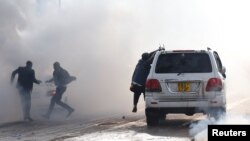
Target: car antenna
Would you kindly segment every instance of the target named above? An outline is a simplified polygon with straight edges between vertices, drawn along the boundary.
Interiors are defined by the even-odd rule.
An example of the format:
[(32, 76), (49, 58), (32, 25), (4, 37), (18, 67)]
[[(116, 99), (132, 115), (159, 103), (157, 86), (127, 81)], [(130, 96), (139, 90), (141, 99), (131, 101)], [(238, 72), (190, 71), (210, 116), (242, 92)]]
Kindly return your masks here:
[(212, 49), (209, 47), (207, 47), (208, 52), (210, 50)]

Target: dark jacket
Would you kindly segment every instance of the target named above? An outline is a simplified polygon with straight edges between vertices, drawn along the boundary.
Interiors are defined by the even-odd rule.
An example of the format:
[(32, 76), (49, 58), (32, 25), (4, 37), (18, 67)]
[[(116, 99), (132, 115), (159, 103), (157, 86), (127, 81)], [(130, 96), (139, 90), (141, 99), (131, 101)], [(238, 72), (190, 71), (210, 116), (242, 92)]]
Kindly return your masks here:
[(35, 78), (35, 74), (34, 70), (26, 67), (19, 67), (19, 68), (12, 72), (11, 79), (11, 81), (13, 81), (16, 74), (18, 74), (17, 87), (17, 88), (21, 88), (20, 87), (26, 90), (31, 91), (33, 88), (33, 83), (35, 83), (39, 84), (38, 80)]
[(150, 66), (152, 62), (156, 51), (152, 51), (154, 52), (151, 52), (148, 59), (146, 60), (140, 59), (137, 64), (134, 71), (132, 78), (132, 83), (136, 83), (142, 86), (146, 86), (145, 85), (147, 78), (147, 77), (150, 71), (151, 66)]
[(150, 70), (150, 64), (148, 62), (141, 59), (140, 59), (136, 66), (136, 67), (133, 74), (132, 81), (133, 82), (134, 82), (142, 86), (145, 86), (146, 80)]
[(56, 86), (65, 86), (72, 81), (71, 78), (71, 77), (67, 71), (65, 69), (61, 68), (57, 70), (54, 70), (53, 75), (53, 80)]

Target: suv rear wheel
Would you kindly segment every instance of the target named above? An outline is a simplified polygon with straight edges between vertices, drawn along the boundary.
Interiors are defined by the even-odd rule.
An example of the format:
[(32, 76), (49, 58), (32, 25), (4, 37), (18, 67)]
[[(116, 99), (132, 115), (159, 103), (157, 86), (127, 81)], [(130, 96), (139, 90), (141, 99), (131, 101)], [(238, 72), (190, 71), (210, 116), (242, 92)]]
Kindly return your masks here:
[(160, 113), (159, 116), (159, 120), (163, 120), (162, 121), (166, 119), (166, 114), (164, 113)]
[(154, 126), (158, 125), (160, 116), (159, 117), (159, 113), (153, 109), (149, 108), (148, 107), (145, 111), (146, 117), (147, 126)]
[(150, 116), (146, 116), (147, 127), (148, 126), (154, 126), (158, 125), (159, 120), (158, 117)]

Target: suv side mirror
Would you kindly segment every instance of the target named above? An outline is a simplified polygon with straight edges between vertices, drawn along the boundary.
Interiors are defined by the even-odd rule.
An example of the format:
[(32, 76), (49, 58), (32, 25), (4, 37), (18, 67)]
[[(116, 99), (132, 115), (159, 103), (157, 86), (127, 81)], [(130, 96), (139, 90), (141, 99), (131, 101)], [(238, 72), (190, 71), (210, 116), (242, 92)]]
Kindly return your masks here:
[(226, 69), (223, 65), (221, 72), (222, 71), (221, 73), (225, 74), (226, 73)]
[(221, 72), (221, 73), (225, 79), (226, 77), (226, 69), (223, 65)]

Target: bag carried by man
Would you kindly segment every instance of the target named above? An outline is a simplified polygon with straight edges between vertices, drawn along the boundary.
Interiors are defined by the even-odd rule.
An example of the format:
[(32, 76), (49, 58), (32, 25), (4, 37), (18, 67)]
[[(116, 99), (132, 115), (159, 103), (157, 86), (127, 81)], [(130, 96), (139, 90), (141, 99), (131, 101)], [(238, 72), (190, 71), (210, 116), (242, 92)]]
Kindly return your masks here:
[(65, 84), (66, 85), (70, 83), (75, 80), (76, 80), (76, 77), (74, 76), (70, 76), (70, 74), (65, 70), (64, 69), (62, 73), (63, 75), (63, 80), (62, 78), (63, 84)]

